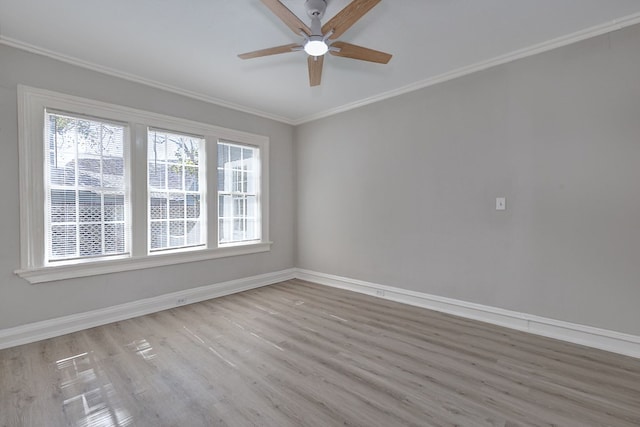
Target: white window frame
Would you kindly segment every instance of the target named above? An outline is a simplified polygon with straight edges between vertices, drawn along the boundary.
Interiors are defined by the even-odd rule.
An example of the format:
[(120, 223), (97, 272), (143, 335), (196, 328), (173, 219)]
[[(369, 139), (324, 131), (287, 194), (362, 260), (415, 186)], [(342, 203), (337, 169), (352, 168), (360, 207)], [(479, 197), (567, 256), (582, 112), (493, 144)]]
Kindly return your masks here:
[[(256, 149), (258, 161), (258, 166), (256, 171), (255, 171), (258, 175), (257, 179), (260, 181), (262, 175), (260, 169), (260, 162), (262, 155), (260, 147), (252, 146), (248, 144), (243, 144), (236, 141), (220, 140), (219, 139), (218, 144), (234, 145), (243, 148), (251, 148)], [(218, 243), (221, 247), (226, 246), (241, 244), (252, 241), (253, 240), (239, 240), (220, 242), (220, 237), (218, 234)], [(260, 186), (257, 187), (255, 196), (258, 204), (260, 207), (262, 200), (262, 198)], [(218, 209), (217, 217), (218, 221), (217, 225), (219, 233), (220, 209)], [(218, 189), (216, 189), (217, 193), (217, 200), (219, 203), (219, 198), (221, 191)], [(257, 218), (259, 222), (261, 213), (257, 211)], [(260, 238), (260, 234), (261, 230), (258, 230), (258, 241)], [(232, 189), (231, 194), (235, 193)]]
[[(84, 262), (92, 257), (98, 259), (105, 258), (111, 258), (115, 259), (128, 257), (130, 253), (130, 228), (125, 225), (130, 222), (131, 204), (130, 183), (125, 180), (124, 185), (125, 195), (124, 193), (125, 205), (124, 220), (125, 224), (124, 230), (125, 244), (124, 253), (116, 254), (108, 254), (97, 256), (82, 256), (67, 258), (61, 258), (53, 260), (44, 260), (45, 265), (60, 265), (77, 262)], [(112, 120), (98, 119), (86, 115), (74, 114), (53, 110), (47, 107), (44, 117), (46, 121), (46, 114), (65, 115), (79, 119), (85, 119), (103, 123), (110, 123), (123, 127), (123, 165), (127, 171), (130, 167), (128, 162), (130, 158), (130, 148), (128, 142), (130, 139), (130, 133), (127, 123), (116, 122)], [(43, 212), (47, 217), (46, 210), (47, 206), (48, 192), (51, 184), (46, 183), (46, 174), (50, 172), (46, 158), (50, 154), (47, 146), (48, 140), (44, 140), (43, 177), (45, 200), (43, 203)], [(50, 227), (55, 224), (51, 223), (47, 226), (47, 220), (45, 217), (44, 224), (45, 236), (44, 253), (48, 253), (48, 247), (51, 243)], [(42, 134), (46, 139), (46, 129)], [(79, 230), (79, 224), (75, 224), (78, 228), (77, 233)], [(45, 128), (49, 125), (45, 123)]]
[[(207, 242), (207, 221), (208, 217), (206, 196), (207, 192), (207, 183), (208, 165), (206, 163), (207, 142), (204, 138), (198, 135), (188, 135), (183, 132), (179, 135), (190, 136), (202, 140), (199, 146), (199, 162), (198, 168), (199, 174), (199, 194), (201, 197), (200, 204), (200, 217), (201, 237), (204, 237), (204, 242), (192, 245), (184, 245), (180, 247), (152, 248), (151, 239), (147, 237), (147, 245), (149, 253), (155, 253), (176, 251), (202, 248)], [(151, 199), (148, 193), (147, 195), (147, 232), (151, 233), (151, 228), (148, 224), (152, 221), (151, 210)], [(178, 134), (177, 132), (149, 127), (146, 134), (147, 138), (152, 131), (157, 131)], [(177, 190), (163, 189), (159, 192), (173, 192), (178, 193), (182, 192), (186, 194), (184, 190)], [(146, 152), (147, 156), (146, 165), (149, 165), (148, 155), (149, 145), (148, 139)], [(169, 209), (167, 209), (167, 222), (170, 221)], [(147, 178), (147, 193), (151, 187)], [(150, 175), (147, 168), (147, 177)], [(167, 237), (169, 242), (169, 233)]]
[[(40, 89), (18, 85), (20, 188), (20, 235), (21, 243), (20, 256), (21, 266), (14, 272), (31, 283), (36, 283), (139, 269), (269, 251), (271, 246), (269, 238), (269, 141), (268, 137), (97, 101)], [(56, 262), (55, 267), (45, 263), (45, 239), (44, 114), (47, 109), (127, 123), (129, 135), (125, 156), (128, 190), (132, 194), (131, 213), (131, 229), (130, 256), (116, 259), (97, 259), (77, 260), (66, 263)], [(150, 127), (170, 130), (175, 132), (203, 136), (205, 141), (206, 188), (217, 189), (217, 141), (221, 140), (256, 146), (260, 149), (260, 161), (261, 179), (260, 188), (261, 240), (231, 245), (218, 245), (218, 220), (217, 191), (205, 192), (207, 242), (206, 247), (200, 247), (150, 253), (148, 246), (147, 183), (147, 131)]]

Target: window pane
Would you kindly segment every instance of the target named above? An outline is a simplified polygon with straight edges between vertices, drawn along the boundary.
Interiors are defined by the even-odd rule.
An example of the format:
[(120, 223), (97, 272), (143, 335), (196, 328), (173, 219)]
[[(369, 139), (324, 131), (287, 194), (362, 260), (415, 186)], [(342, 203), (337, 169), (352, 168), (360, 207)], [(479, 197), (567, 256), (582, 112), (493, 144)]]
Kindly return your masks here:
[(172, 247), (179, 247), (185, 245), (185, 229), (183, 221), (170, 221), (169, 225), (170, 239), (169, 245)]
[[(247, 189), (247, 193), (255, 194), (258, 190), (258, 178), (257, 172), (252, 169), (254, 168), (249, 168), (246, 174)], [(252, 161), (249, 163), (253, 163)]]
[[(206, 235), (200, 231), (201, 226), (200, 219), (202, 203), (200, 178), (202, 166), (199, 161), (200, 149), (204, 144), (204, 139), (181, 134), (148, 129), (148, 173), (150, 233), (149, 246), (151, 251), (180, 248), (185, 246), (204, 245)], [(161, 223), (154, 220), (170, 220)]]
[(219, 217), (223, 218), (224, 217), (233, 217), (232, 195), (227, 195), (219, 194)]
[(198, 195), (188, 194), (186, 200), (186, 218), (200, 218), (200, 196)]
[[(237, 162), (241, 159), (242, 149), (242, 148), (236, 145), (232, 145), (231, 147), (230, 145), (230, 155), (229, 162), (237, 167), (238, 163)], [(224, 165), (229, 164), (228, 162)]]
[(168, 169), (168, 189), (175, 189), (179, 190), (183, 189), (183, 169), (181, 165), (169, 165), (167, 169)]
[(183, 146), (183, 142), (186, 138), (180, 135), (167, 134), (166, 142), (166, 157), (168, 162), (178, 164), (182, 164), (182, 158), (184, 153)]
[(200, 221), (187, 221), (186, 224), (187, 241), (187, 245), (194, 245), (199, 243), (201, 238), (200, 233), (201, 235)]
[(51, 223), (76, 222), (76, 192), (64, 190), (50, 190), (50, 219)]
[(170, 194), (169, 205), (169, 218), (174, 219), (181, 219), (185, 218), (185, 203), (184, 194)]
[(166, 149), (167, 135), (162, 132), (151, 130), (148, 133), (148, 158), (150, 163), (157, 161), (166, 161)]
[(82, 223), (91, 222), (100, 222), (102, 219), (102, 199), (99, 194), (87, 191), (79, 191), (79, 210), (78, 221)]
[(105, 224), (105, 253), (119, 253), (123, 251), (125, 246), (125, 235), (124, 224)]
[(219, 169), (223, 168), (226, 162), (228, 162), (229, 156), (229, 145), (225, 144), (218, 144), (218, 167)]
[(167, 206), (168, 200), (164, 194), (160, 193), (152, 193), (150, 200), (150, 219), (167, 219)]
[(166, 165), (155, 161), (153, 162), (149, 162), (148, 166), (149, 182), (149, 187), (153, 189), (164, 189), (166, 180)]
[(102, 247), (102, 228), (101, 224), (79, 224), (79, 244), (80, 256), (97, 256), (103, 254)]
[(104, 222), (124, 221), (125, 214), (124, 211), (124, 195), (112, 194), (108, 194), (104, 196)]
[(50, 256), (54, 258), (64, 258), (75, 257), (77, 248), (76, 245), (76, 225), (52, 225), (49, 231), (51, 238), (51, 251)]
[(234, 228), (233, 230), (234, 222), (234, 218), (219, 218), (219, 237), (220, 243), (227, 243), (234, 242)]
[(247, 236), (256, 236), (257, 234), (257, 229), (256, 224), (257, 226), (257, 220), (253, 219), (248, 219), (246, 222), (246, 232)]
[(257, 164), (259, 157), (259, 148), (224, 142), (218, 142), (218, 154), (224, 156), (218, 158), (218, 166), (219, 243), (228, 243), (259, 240), (260, 236), (259, 215), (259, 191), (260, 185)]
[(195, 192), (199, 191), (199, 167), (189, 165), (184, 167), (184, 180), (185, 190), (190, 191), (195, 191)]
[(167, 223), (163, 221), (150, 221), (150, 249), (161, 249), (167, 247), (167, 234), (166, 230), (167, 226)]
[(246, 216), (249, 218), (254, 218), (254, 219), (258, 217), (258, 212), (257, 210), (258, 206), (257, 197), (255, 196), (247, 196), (246, 200), (247, 206)]
[(74, 185), (75, 181), (75, 169), (72, 165), (64, 166), (59, 166), (55, 164), (55, 157), (51, 157), (50, 170), (49, 168), (50, 183), (53, 185)]
[[(73, 258), (123, 254), (127, 252), (127, 224), (125, 220), (127, 201), (124, 164), (125, 127), (111, 123), (59, 114), (47, 113), (46, 139), (48, 164), (45, 205), (47, 246), (46, 260), (53, 261)], [(67, 225), (57, 226), (62, 223)]]
[(236, 241), (240, 241), (245, 240), (245, 233), (244, 235), (245, 227), (245, 220), (242, 218), (234, 218), (233, 223), (233, 240)]

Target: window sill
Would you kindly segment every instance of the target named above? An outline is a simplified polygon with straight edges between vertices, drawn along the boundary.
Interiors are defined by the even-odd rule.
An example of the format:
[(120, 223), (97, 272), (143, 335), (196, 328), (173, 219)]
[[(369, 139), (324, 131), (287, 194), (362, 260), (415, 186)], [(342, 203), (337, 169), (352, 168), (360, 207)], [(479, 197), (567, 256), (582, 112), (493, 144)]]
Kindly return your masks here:
[(69, 265), (49, 266), (45, 267), (16, 270), (14, 273), (33, 284), (75, 278), (142, 269), (227, 257), (271, 251), (271, 242), (262, 242), (243, 245), (229, 246), (219, 248), (149, 255), (149, 256), (80, 263)]

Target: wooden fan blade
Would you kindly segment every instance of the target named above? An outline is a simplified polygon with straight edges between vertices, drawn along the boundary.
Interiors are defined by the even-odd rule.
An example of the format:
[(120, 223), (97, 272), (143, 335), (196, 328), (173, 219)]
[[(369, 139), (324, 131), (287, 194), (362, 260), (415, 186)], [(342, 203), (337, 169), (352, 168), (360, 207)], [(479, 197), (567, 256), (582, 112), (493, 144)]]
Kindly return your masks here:
[(308, 56), (308, 64), (309, 78), (310, 86), (316, 86), (320, 85), (321, 81), (322, 72), (323, 66), (324, 56), (315, 57), (311, 56)]
[(300, 45), (293, 43), (295, 44), (291, 44), (274, 47), (258, 50), (237, 55), (240, 59), (248, 59), (266, 56), (291, 52), (295, 51), (293, 49), (297, 47), (301, 47)]
[(393, 55), (387, 53), (351, 44), (345, 42), (337, 41), (332, 44), (331, 47), (335, 47), (340, 49), (340, 51), (335, 51), (331, 50), (329, 51), (332, 55), (337, 56), (360, 60), (384, 64), (387, 64)]
[(333, 39), (337, 39), (371, 9), (378, 4), (382, 0), (354, 0), (331, 19), (322, 26), (322, 34), (326, 34), (333, 29), (333, 34), (328, 38)]
[(295, 34), (300, 35), (301, 31), (305, 32), (307, 35), (311, 35), (311, 31), (309, 27), (303, 22), (292, 12), (283, 4), (278, 0), (261, 0), (270, 10), (288, 26)]

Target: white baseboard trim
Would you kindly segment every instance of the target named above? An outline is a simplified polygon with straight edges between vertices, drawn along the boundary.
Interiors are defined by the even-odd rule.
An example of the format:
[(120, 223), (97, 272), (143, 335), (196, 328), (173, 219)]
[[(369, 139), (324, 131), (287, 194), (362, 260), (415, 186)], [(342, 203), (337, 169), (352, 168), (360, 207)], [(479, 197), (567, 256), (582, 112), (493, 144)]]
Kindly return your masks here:
[(640, 358), (640, 337), (633, 335), (602, 329), (484, 305), (443, 297), (307, 270), (294, 268), (200, 287), (126, 303), (119, 305), (0, 330), (0, 349), (8, 348), (70, 333), (93, 327), (144, 315), (180, 306), (236, 293), (296, 278), (324, 285), (348, 290), (497, 325), (638, 358)]
[(543, 317), (474, 303), (407, 290), (328, 274), (301, 269), (296, 269), (296, 278), (328, 286), (349, 290), (407, 304), (514, 329), (629, 356), (640, 359), (640, 336), (632, 335)]
[(281, 271), (213, 284), (126, 303), (114, 306), (28, 324), (6, 329), (0, 330), (0, 349), (12, 347), (70, 333), (89, 328), (144, 315), (180, 306), (223, 296), (268, 285), (295, 278), (296, 269), (288, 269)]

